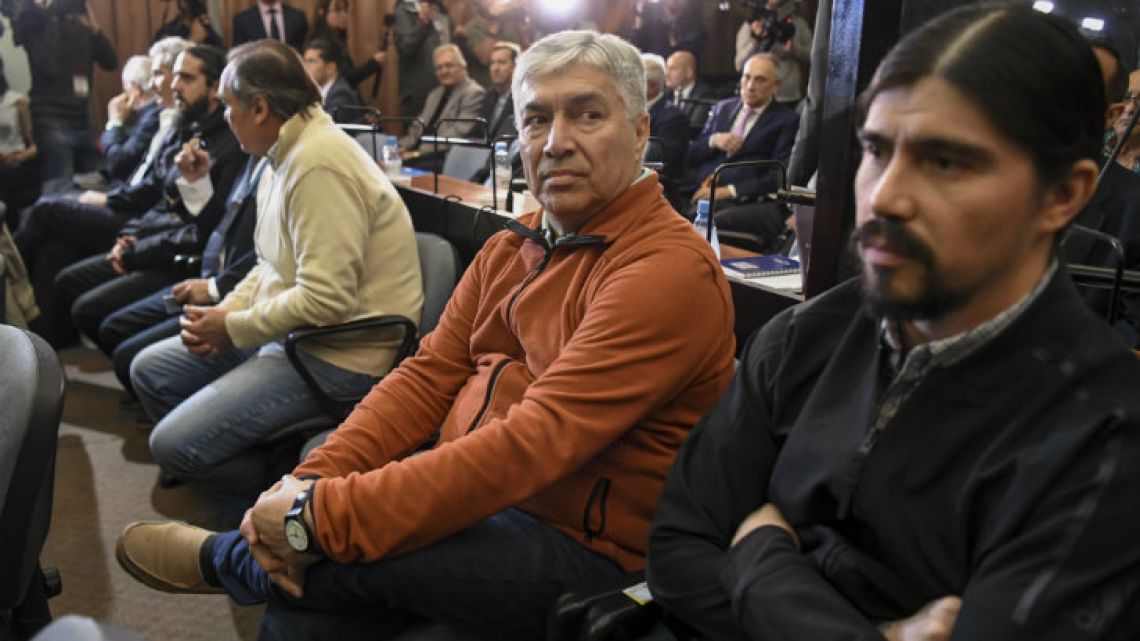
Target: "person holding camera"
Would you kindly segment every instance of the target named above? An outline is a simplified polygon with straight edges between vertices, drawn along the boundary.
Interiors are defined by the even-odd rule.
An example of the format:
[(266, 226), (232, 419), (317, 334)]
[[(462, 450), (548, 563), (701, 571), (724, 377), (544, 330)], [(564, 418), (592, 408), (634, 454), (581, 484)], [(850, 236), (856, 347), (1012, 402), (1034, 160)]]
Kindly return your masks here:
[(206, 44), (225, 49), (224, 42), (212, 25), (204, 0), (176, 0), (178, 14), (171, 20), (163, 24), (155, 33), (152, 44), (166, 37), (175, 36), (183, 38), (197, 44)]
[(118, 67), (118, 57), (108, 38), (101, 30), (86, 0), (23, 0), (14, 19), (14, 38), (26, 49), (32, 81), (29, 97), (35, 140), (42, 159), (41, 178), (44, 182), (66, 177), (69, 185), (72, 174), (96, 171), (101, 161), (89, 120), (89, 99), (92, 87), (93, 64), (110, 71)]
[(436, 85), (434, 52), (439, 45), (450, 43), (450, 19), (438, 0), (399, 0), (393, 11), (395, 18), (392, 28), (398, 52), (398, 73), (400, 97), (400, 113), (404, 116), (414, 116), (421, 112), (429, 94)]
[(812, 42), (812, 31), (808, 24), (797, 12), (797, 0), (754, 0), (752, 18), (741, 25), (736, 38), (735, 64), (738, 71), (742, 71), (745, 63), (753, 54), (766, 52), (772, 53), (779, 63), (782, 84), (776, 100), (794, 109), (805, 96), (809, 68)]

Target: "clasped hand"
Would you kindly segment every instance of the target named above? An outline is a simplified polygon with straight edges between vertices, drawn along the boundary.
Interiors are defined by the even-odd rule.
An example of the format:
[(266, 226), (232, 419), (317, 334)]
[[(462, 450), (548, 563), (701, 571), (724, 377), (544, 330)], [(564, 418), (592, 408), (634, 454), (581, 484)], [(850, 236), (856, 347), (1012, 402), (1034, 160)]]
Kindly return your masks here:
[(184, 305), (183, 310), (183, 315), (179, 320), (181, 340), (189, 352), (204, 357), (213, 356), (230, 347), (232, 343), (226, 330), (225, 319), (228, 313), (227, 309), (216, 307), (206, 307), (194, 305)]
[(298, 553), (286, 541), (284, 531), (284, 519), (298, 493), (313, 486), (314, 480), (303, 481), (287, 474), (272, 487), (261, 494), (253, 507), (246, 511), (239, 529), (241, 534), (248, 544), (254, 559), (273, 583), (295, 598), (302, 598), (304, 591), (305, 575), (308, 567), (318, 560), (317, 556)]

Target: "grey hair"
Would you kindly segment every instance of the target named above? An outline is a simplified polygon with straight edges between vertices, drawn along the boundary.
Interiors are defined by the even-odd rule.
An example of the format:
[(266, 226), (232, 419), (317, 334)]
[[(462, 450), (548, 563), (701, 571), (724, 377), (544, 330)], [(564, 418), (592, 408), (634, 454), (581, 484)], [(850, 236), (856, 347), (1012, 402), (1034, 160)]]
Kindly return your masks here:
[(646, 80), (647, 84), (654, 84), (658, 87), (659, 91), (663, 91), (665, 87), (665, 61), (660, 55), (649, 53), (642, 53), (642, 61), (647, 64), (646, 71)]
[(757, 59), (766, 59), (772, 64), (774, 71), (775, 78), (782, 81), (782, 69), (779, 59), (773, 54), (769, 52), (759, 52), (748, 57), (741, 69), (747, 68), (748, 64)]
[(257, 96), (263, 96), (271, 113), (285, 121), (298, 114), (307, 114), (307, 109), (321, 102), (320, 91), (305, 69), (299, 54), (286, 44), (269, 38), (244, 44), (230, 51), (222, 80), (225, 88), (232, 92), (237, 102), (245, 106), (251, 105)]
[(455, 53), (462, 67), (467, 68), (467, 62), (463, 53), (458, 45), (451, 43), (446, 43), (438, 46), (433, 50), (432, 59), (434, 66), (434, 63), (439, 54), (445, 51), (450, 51)]
[[(646, 93), (645, 70), (638, 50), (620, 37), (613, 35), (581, 30), (569, 30), (551, 34), (540, 39), (520, 56), (512, 80), (512, 95), (519, 96), (522, 85), (543, 77), (552, 75), (576, 65), (590, 66), (610, 75), (614, 81), (629, 120), (633, 121), (646, 112)], [(521, 122), (523, 101), (515, 99), (516, 122)]]
[(144, 55), (134, 55), (129, 58), (125, 64), (121, 73), (121, 77), (124, 88), (133, 84), (149, 92), (151, 72), (150, 74), (150, 58)]
[(177, 56), (194, 46), (194, 43), (180, 37), (174, 36), (164, 38), (153, 44), (149, 50), (148, 55), (152, 62), (157, 61), (162, 68), (173, 69)]

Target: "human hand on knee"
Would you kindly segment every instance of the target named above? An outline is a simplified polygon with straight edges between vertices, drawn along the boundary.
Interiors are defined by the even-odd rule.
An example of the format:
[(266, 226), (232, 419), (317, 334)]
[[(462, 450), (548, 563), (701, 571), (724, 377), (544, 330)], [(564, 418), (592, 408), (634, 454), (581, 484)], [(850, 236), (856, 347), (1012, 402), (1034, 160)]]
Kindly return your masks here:
[(947, 596), (930, 603), (909, 618), (885, 624), (881, 629), (888, 641), (946, 641), (950, 636), (961, 606), (961, 599), (956, 596)]

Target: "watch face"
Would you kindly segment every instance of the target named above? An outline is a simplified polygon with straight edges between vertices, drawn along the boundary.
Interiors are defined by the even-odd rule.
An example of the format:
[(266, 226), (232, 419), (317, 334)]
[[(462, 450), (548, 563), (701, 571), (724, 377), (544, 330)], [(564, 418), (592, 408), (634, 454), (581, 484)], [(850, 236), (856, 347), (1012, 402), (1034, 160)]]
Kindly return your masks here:
[(295, 520), (288, 520), (285, 524), (285, 537), (292, 548), (298, 551), (305, 551), (309, 546), (308, 536), (303, 525)]

